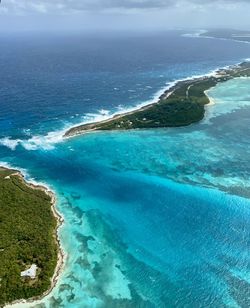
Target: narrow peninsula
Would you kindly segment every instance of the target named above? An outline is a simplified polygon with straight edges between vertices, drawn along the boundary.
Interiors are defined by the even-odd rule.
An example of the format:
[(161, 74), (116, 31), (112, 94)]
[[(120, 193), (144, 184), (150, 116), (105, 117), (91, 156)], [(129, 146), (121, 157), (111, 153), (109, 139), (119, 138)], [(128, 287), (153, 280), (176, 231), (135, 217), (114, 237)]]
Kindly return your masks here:
[(26, 182), (19, 171), (0, 167), (0, 227), (1, 231), (0, 236), (0, 308), (6, 304), (26, 300), (35, 300), (48, 293), (54, 285), (62, 263), (62, 255), (57, 234), (57, 230), (63, 219), (55, 211), (54, 204), (55, 200), (53, 194), (44, 187), (31, 184)]
[(176, 83), (175, 85), (166, 91), (159, 97), (158, 101), (133, 111), (117, 115), (109, 119), (93, 123), (79, 125), (70, 129), (65, 133), (64, 137), (70, 137), (93, 131), (116, 130), (142, 129), (153, 128), (175, 127), (186, 126), (199, 121), (203, 119), (205, 112), (205, 105), (209, 104), (209, 99), (205, 92), (219, 83), (228, 81), (228, 80), (239, 77), (250, 77), (250, 62), (243, 62), (241, 64), (228, 68), (218, 70), (215, 74), (181, 81)]

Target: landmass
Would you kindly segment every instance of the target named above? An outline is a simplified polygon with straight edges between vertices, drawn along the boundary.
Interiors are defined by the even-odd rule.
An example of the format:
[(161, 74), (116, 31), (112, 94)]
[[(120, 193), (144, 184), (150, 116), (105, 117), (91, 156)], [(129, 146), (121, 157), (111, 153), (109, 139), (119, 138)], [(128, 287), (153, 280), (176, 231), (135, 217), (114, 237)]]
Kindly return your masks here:
[(58, 228), (62, 222), (62, 218), (58, 214), (54, 208), (55, 202), (54, 194), (42, 186), (37, 186), (26, 182), (19, 171), (0, 167), (0, 275), (0, 307), (10, 303), (22, 302), (26, 300), (32, 301), (48, 294), (53, 287), (58, 277), (59, 272), (62, 266), (63, 256), (60, 247), (57, 232)]
[(250, 77), (250, 62), (244, 62), (229, 68), (217, 70), (215, 74), (198, 78), (194, 78), (178, 82), (159, 97), (158, 101), (133, 111), (117, 115), (109, 119), (93, 123), (79, 125), (71, 128), (64, 135), (64, 137), (70, 137), (93, 131), (116, 130), (142, 129), (153, 128), (175, 127), (186, 126), (198, 122), (203, 119), (205, 112), (205, 106), (211, 102), (205, 92), (220, 83), (238, 77)]
[(214, 30), (206, 31), (201, 33), (200, 36), (212, 38), (216, 38), (233, 40), (243, 42), (250, 42), (250, 31), (237, 30), (227, 29), (220, 29), (218, 30)]

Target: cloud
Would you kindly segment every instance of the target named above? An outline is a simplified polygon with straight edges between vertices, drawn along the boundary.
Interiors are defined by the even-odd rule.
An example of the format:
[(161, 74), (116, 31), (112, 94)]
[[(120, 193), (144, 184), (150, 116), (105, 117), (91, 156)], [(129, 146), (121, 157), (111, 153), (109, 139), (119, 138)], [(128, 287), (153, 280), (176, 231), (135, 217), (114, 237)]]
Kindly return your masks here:
[(3, 13), (21, 13), (19, 14), (32, 13), (68, 13), (86, 11), (107, 11), (118, 10), (122, 11), (137, 10), (164, 9), (178, 7), (183, 7), (191, 4), (194, 7), (204, 7), (215, 4), (228, 6), (235, 5), (239, 5), (243, 3), (250, 3), (250, 0), (241, 0), (236, 2), (235, 0), (211, 0), (207, 2), (203, 0), (2, 0), (0, 11)]
[(47, 0), (40, 1), (42, 0), (2, 0), (2, 10), (15, 13), (18, 12), (36, 12), (41, 13), (48, 12), (46, 13), (55, 12), (66, 12), (89, 11), (99, 11), (117, 9), (138, 9), (157, 8), (166, 7), (174, 5), (175, 1), (173, 0), (55, 0), (51, 1)]
[(2, 0), (0, 7), (0, 32), (37, 31), (99, 31), (138, 30), (142, 31), (160, 30), (176, 28), (198, 28), (202, 29), (210, 27), (234, 28), (249, 29), (250, 27), (249, 13), (250, 9), (250, 0), (145, 0)]

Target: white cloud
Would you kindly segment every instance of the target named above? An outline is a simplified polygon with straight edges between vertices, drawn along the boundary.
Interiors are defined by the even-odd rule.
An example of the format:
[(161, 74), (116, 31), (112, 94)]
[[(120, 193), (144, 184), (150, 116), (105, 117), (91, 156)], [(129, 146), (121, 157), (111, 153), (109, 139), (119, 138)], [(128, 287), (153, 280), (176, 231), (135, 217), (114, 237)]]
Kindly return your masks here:
[(116, 10), (125, 11), (137, 9), (137, 10), (160, 9), (165, 9), (171, 7), (177, 7), (182, 8), (189, 5), (192, 5), (197, 8), (203, 8), (207, 6), (221, 6), (226, 7), (243, 5), (241, 3), (250, 3), (250, 0), (243, 0), (239, 1), (229, 0), (212, 0), (208, 1), (200, 0), (2, 0), (0, 12), (5, 13), (12, 13), (14, 14), (19, 13), (23, 14), (24, 13), (58, 13), (56, 14), (65, 13), (69, 13), (83, 11), (103, 11)]
[(250, 0), (157, 0), (2, 0), (0, 7), (0, 31), (52, 30), (69, 31), (73, 29), (87, 31), (128, 29), (132, 30), (136, 29), (143, 30), (178, 28), (204, 28), (213, 27), (250, 28), (250, 21), (249, 17), (250, 5)]

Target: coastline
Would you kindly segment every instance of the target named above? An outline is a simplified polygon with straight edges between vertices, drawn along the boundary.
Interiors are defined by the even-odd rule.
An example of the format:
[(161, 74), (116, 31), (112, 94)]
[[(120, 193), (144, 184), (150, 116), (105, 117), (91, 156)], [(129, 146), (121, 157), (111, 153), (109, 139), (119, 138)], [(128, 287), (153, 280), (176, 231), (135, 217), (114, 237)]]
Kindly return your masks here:
[[(191, 75), (181, 79), (177, 79), (173, 81), (167, 83), (153, 94), (152, 98), (145, 101), (139, 103), (134, 106), (123, 107), (122, 110), (110, 111), (105, 114), (95, 113), (91, 119), (80, 121), (77, 123), (67, 123), (64, 127), (57, 130), (52, 131), (48, 132), (45, 136), (39, 135), (35, 135), (26, 140), (13, 139), (10, 137), (5, 137), (2, 139), (0, 139), (0, 145), (2, 144), (7, 147), (14, 151), (19, 144), (23, 147), (28, 150), (33, 150), (41, 148), (44, 149), (53, 149), (55, 145), (62, 142), (66, 139), (79, 135), (88, 133), (99, 132), (96, 130), (91, 130), (82, 132), (78, 134), (74, 134), (71, 136), (66, 136), (67, 132), (76, 127), (99, 123), (103, 121), (111, 120), (116, 117), (125, 115), (128, 113), (132, 114), (143, 108), (156, 104), (160, 97), (166, 92), (170, 89), (174, 87), (179, 83), (191, 80), (208, 77), (214, 76), (222, 70), (227, 70), (240, 64), (245, 61), (249, 61), (249, 58), (245, 58), (238, 62), (233, 63), (229, 65), (225, 65), (209, 71), (204, 74)], [(205, 105), (209, 107), (209, 104)], [(0, 163), (0, 165), (5, 163)]]
[[(154, 107), (158, 105), (163, 101), (167, 101), (167, 99), (171, 97), (182, 87), (189, 85), (189, 87), (185, 90), (188, 92), (190, 88), (195, 84), (211, 80), (215, 83), (203, 90), (203, 95), (207, 98), (207, 102), (203, 105), (204, 111), (203, 116), (199, 119), (195, 121), (191, 121), (186, 124), (182, 125), (168, 125), (164, 127), (177, 127), (184, 126), (192, 124), (201, 120), (205, 117), (205, 107), (211, 106), (215, 103), (213, 99), (208, 96), (208, 91), (214, 87), (219, 83), (224, 82), (237, 77), (239, 77), (242, 75), (238, 75), (247, 71), (248, 76), (250, 76), (250, 66), (249, 59), (245, 59), (245, 60), (232, 65), (228, 65), (221, 68), (218, 68), (206, 74), (188, 77), (183, 79), (174, 81), (167, 86), (155, 100), (145, 105), (141, 105), (137, 106), (131, 110), (120, 113), (114, 114), (107, 118), (103, 120), (82, 123), (73, 126), (68, 129), (64, 132), (63, 138), (69, 138), (84, 134), (89, 133), (106, 130), (121, 130), (141, 128), (156, 128), (154, 127), (142, 127), (120, 128), (119, 124), (119, 129), (115, 128), (105, 128), (108, 124), (121, 120), (125, 117), (129, 117), (139, 113), (147, 111)], [(159, 126), (160, 128), (165, 126)], [(102, 126), (104, 127), (102, 130)]]
[(156, 94), (154, 99), (152, 99), (152, 102), (144, 104), (140, 104), (134, 107), (128, 108), (130, 109), (123, 112), (116, 113), (112, 114), (107, 118), (103, 120), (99, 120), (90, 122), (82, 122), (77, 125), (73, 125), (64, 131), (63, 136), (64, 139), (75, 137), (79, 135), (81, 135), (92, 132), (96, 131), (98, 130), (92, 129), (88, 129), (87, 131), (83, 132), (75, 133), (71, 135), (68, 135), (68, 132), (75, 128), (82, 126), (92, 125), (93, 124), (106, 123), (114, 119), (119, 119), (124, 116), (134, 114), (135, 112), (142, 111), (146, 110), (152, 106), (158, 103), (161, 98), (170, 96), (177, 85), (183, 82), (183, 83), (187, 81), (194, 80), (210, 76), (214, 76), (213, 75), (218, 70), (202, 75), (193, 76), (182, 79), (178, 79), (175, 81), (170, 83), (168, 86), (161, 90), (157, 91), (157, 93), (161, 93), (157, 95)]
[[(245, 40), (241, 38), (247, 37), (245, 35), (245, 31), (234, 30), (227, 31), (223, 33), (219, 33), (221, 32), (217, 30), (214, 31), (204, 30), (198, 34), (194, 36), (192, 36), (197, 38), (214, 39), (227, 41), (229, 40), (230, 41), (242, 43), (250, 44), (250, 38), (248, 35), (247, 38), (249, 38), (249, 40)], [(248, 34), (249, 32), (250, 31), (246, 31)], [(192, 37), (191, 33), (190, 37)]]
[[(124, 270), (126, 266), (123, 266), (129, 264), (132, 268), (136, 268), (132, 274), (137, 278), (137, 276), (140, 277), (137, 271), (137, 264), (133, 264), (133, 260), (127, 259), (126, 250), (124, 254), (123, 246), (114, 246), (119, 245), (118, 240), (116, 241), (117, 243), (114, 242), (114, 245), (112, 246), (108, 243), (108, 236), (110, 236), (111, 238), (112, 232), (108, 233), (109, 230), (105, 234), (93, 229), (94, 223), (102, 227), (101, 220), (100, 218), (94, 215), (87, 218), (92, 218), (92, 225), (89, 223), (87, 227), (84, 225), (84, 220), (85, 220), (84, 215), (82, 216), (84, 219), (78, 219), (77, 212), (73, 213), (73, 211), (66, 211), (67, 205), (65, 201), (66, 206), (61, 207), (60, 203), (61, 198), (64, 200), (65, 196), (60, 197), (60, 194), (53, 194), (53, 192), (57, 193), (59, 190), (63, 192), (66, 188), (66, 197), (70, 198), (69, 202), (73, 202), (73, 206), (75, 202), (78, 203), (79, 206), (85, 205), (83, 204), (86, 196), (84, 196), (89, 194), (89, 187), (84, 187), (84, 190), (86, 190), (86, 194), (84, 193), (82, 195), (76, 193), (79, 192), (79, 186), (81, 188), (81, 182), (86, 185), (86, 179), (78, 179), (76, 184), (69, 180), (68, 183), (66, 183), (67, 187), (63, 188), (64, 185), (61, 184), (65, 184), (66, 181), (60, 181), (65, 183), (58, 183), (54, 180), (57, 178), (57, 173), (63, 177), (67, 173), (61, 168), (68, 169), (70, 171), (72, 180), (77, 179), (77, 176), (80, 177), (82, 169), (84, 175), (84, 170), (88, 163), (96, 157), (96, 162), (102, 155), (103, 152), (107, 156), (105, 162), (100, 164), (111, 165), (110, 162), (114, 165), (114, 176), (111, 174), (112, 178), (110, 177), (108, 178), (111, 175), (107, 173), (103, 177), (104, 181), (101, 181), (105, 183), (106, 178), (110, 180), (110, 186), (115, 187), (118, 178), (116, 175), (119, 170), (119, 167), (124, 167), (128, 169), (130, 166), (134, 167), (134, 170), (137, 167), (137, 169), (141, 169), (146, 175), (149, 174), (149, 178), (139, 178), (139, 181), (141, 181), (141, 187), (137, 187), (135, 185), (129, 185), (137, 188), (137, 193), (141, 189), (142, 194), (145, 186), (149, 185), (146, 188), (151, 190), (151, 187), (156, 188), (157, 193), (159, 193), (159, 198), (155, 198), (161, 201), (161, 198), (164, 200), (164, 192), (166, 196), (166, 187), (169, 186), (171, 191), (172, 187), (163, 181), (157, 179), (157, 174), (167, 174), (168, 177), (174, 181), (175, 183), (177, 179), (177, 184), (183, 180), (184, 183), (189, 181), (194, 188), (194, 193), (191, 191), (195, 197), (197, 195), (199, 197), (199, 189), (198, 192), (195, 191), (195, 186), (204, 188), (204, 196), (201, 197), (205, 200), (206, 194), (210, 197), (209, 182), (214, 182), (214, 187), (211, 188), (219, 192), (221, 189), (220, 184), (226, 183), (227, 180), (228, 184), (231, 184), (234, 190), (234, 187), (237, 194), (237, 187), (236, 186), (238, 182), (241, 184), (240, 181), (244, 174), (244, 164), (247, 162), (247, 156), (239, 157), (238, 165), (239, 169), (237, 174), (237, 163), (236, 166), (233, 165), (232, 169), (228, 169), (228, 173), (222, 174), (219, 169), (218, 170), (216, 168), (218, 164), (222, 169), (224, 168), (226, 171), (231, 161), (233, 162), (236, 161), (237, 162), (237, 156), (239, 151), (232, 152), (231, 158), (227, 154), (227, 149), (231, 147), (231, 135), (233, 140), (234, 134), (239, 135), (239, 131), (235, 130), (234, 132), (233, 129), (234, 127), (230, 127), (230, 131), (228, 130), (228, 125), (226, 125), (219, 130), (216, 130), (216, 124), (219, 127), (220, 124), (224, 123), (223, 120), (231, 117), (231, 115), (222, 116), (221, 119), (211, 121), (211, 125), (202, 125), (200, 128), (200, 124), (198, 124), (198, 130), (195, 133), (196, 125), (193, 125), (190, 127), (176, 130), (167, 129), (167, 130), (150, 130), (141, 133), (138, 131), (136, 131), (130, 135), (129, 133), (124, 134), (122, 132), (114, 132), (114, 134), (112, 133), (110, 135), (105, 133), (100, 135), (90, 135), (79, 137), (79, 139), (67, 140), (61, 144), (55, 145), (55, 150), (50, 151), (51, 153), (43, 152), (39, 150), (34, 152), (28, 152), (28, 150), (22, 148), (22, 146), (17, 147), (16, 152), (13, 152), (3, 148), (7, 152), (2, 158), (13, 162), (13, 166), (17, 166), (18, 171), (23, 169), (19, 169), (19, 166), (26, 167), (31, 177), (33, 173), (35, 176), (33, 179), (37, 179), (39, 183), (39, 178), (42, 182), (44, 181), (45, 185), (43, 183), (36, 185), (44, 188), (47, 186), (46, 181), (48, 184), (47, 190), (49, 190), (53, 195), (53, 202), (56, 202), (55, 197), (58, 203), (53, 205), (63, 214), (65, 212), (64, 217), (67, 225), (68, 218), (71, 218), (72, 225), (74, 227), (74, 224), (76, 222), (79, 226), (76, 226), (77, 229), (69, 228), (69, 232), (76, 230), (83, 233), (83, 235), (94, 235), (96, 237), (97, 245), (100, 243), (103, 244), (105, 250), (107, 247), (113, 249), (115, 247), (114, 258), (116, 258), (115, 261), (120, 258), (116, 258), (116, 256), (121, 256), (123, 263), (116, 265), (121, 267), (121, 270)], [(32, 299), (31, 296), (30, 299), (20, 302), (19, 301), (12, 302), (12, 305), (10, 307), (20, 307), (27, 308), (28, 307), (52, 306), (52, 301), (55, 297), (56, 307), (62, 298), (62, 305), (67, 306), (67, 301), (69, 306), (71, 305), (68, 299), (68, 292), (62, 291), (62, 284), (68, 284), (70, 287), (74, 287), (76, 292), (73, 291), (76, 294), (75, 301), (77, 306), (77, 301), (83, 301), (85, 300), (81, 291), (81, 284), (78, 285), (77, 282), (74, 284), (74, 277), (79, 278), (79, 281), (85, 281), (86, 273), (82, 272), (79, 276), (76, 275), (77, 272), (77, 265), (74, 265), (74, 263), (79, 257), (85, 257), (85, 251), (76, 251), (76, 254), (73, 255), (72, 262), (68, 263), (68, 260), (64, 268), (62, 263), (62, 268), (56, 269), (52, 280), (54, 281), (54, 275), (57, 275), (54, 285), (51, 285), (46, 294), (37, 300), (35, 298)], [(158, 288), (157, 281), (155, 281), (155, 277), (158, 278), (157, 273), (156, 276), (153, 275), (150, 266), (143, 271), (147, 274), (146, 278), (149, 277), (148, 281), (138, 280), (139, 289), (145, 287), (146, 292), (140, 294), (145, 295), (145, 298), (147, 298), (147, 289), (152, 287), (152, 296), (155, 296), (157, 301), (157, 294), (160, 294), (162, 289), (164, 294), (164, 288), (167, 289), (168, 285), (166, 286), (159, 284), (159, 292), (157, 288), (153, 289), (154, 286), (157, 286)], [(75, 240), (76, 241), (68, 246), (68, 247), (64, 245), (68, 243), (68, 240), (71, 241), (71, 235), (64, 239), (63, 233), (66, 235), (65, 232), (62, 232), (65, 228), (65, 223), (62, 229), (59, 230), (59, 234), (63, 245), (63, 248), (69, 257), (72, 254), (72, 248), (77, 247), (77, 243), (80, 243), (80, 241)], [(117, 272), (112, 272), (112, 269), (106, 269), (106, 272), (111, 275), (108, 278), (110, 279), (110, 294), (117, 285), (118, 290), (124, 290), (125, 284), (127, 281), (123, 284), (115, 278), (117, 277)], [(120, 156), (118, 161), (112, 161), (112, 151), (114, 147), (114, 142), (116, 142), (116, 146), (118, 143), (122, 144), (123, 148), (122, 147), (120, 153), (114, 153)], [(134, 152), (128, 153), (132, 155), (127, 156), (127, 162), (125, 157), (127, 152), (130, 151), (130, 145), (135, 145), (136, 152), (142, 154), (138, 157), (136, 162)], [(93, 247), (97, 247), (96, 251), (94, 251), (94, 256), (91, 261), (96, 259), (101, 256), (102, 248), (99, 248), (101, 245)], [(210, 103), (205, 106), (210, 110), (211, 114), (215, 108), (209, 107), (216, 103), (216, 109), (217, 111), (218, 101), (216, 100), (214, 101), (209, 98)], [(78, 169), (81, 164), (81, 170), (79, 172), (76, 170), (75, 174), (73, 174), (74, 170), (70, 165), (74, 161), (73, 158), (81, 158), (73, 164), (77, 167), (78, 162)], [(159, 266), (159, 271), (161, 271), (161, 264), (157, 263), (157, 255), (153, 256), (149, 261), (145, 259), (149, 264), (154, 263)], [(213, 301), (216, 302), (216, 296), (220, 296), (221, 289), (214, 288), (214, 292), (215, 299), (214, 298), (211, 299), (211, 304)], [(107, 189), (105, 189), (105, 185), (103, 191), (104, 193), (100, 190), (98, 192), (100, 192), (100, 201), (107, 197)], [(211, 287), (210, 290), (213, 289), (213, 271), (204, 273), (208, 276), (208, 280), (211, 278)], [(68, 156), (66, 158), (72, 158), (64, 161), (62, 160), (63, 163), (56, 165), (56, 160), (63, 159), (66, 155), (63, 155), (68, 152)], [(229, 246), (233, 244), (233, 235), (237, 237), (237, 230), (232, 232), (232, 240), (230, 242), (231, 234), (227, 237), (229, 238)], [(205, 178), (203, 183), (203, 175), (199, 170), (205, 170), (207, 168), (208, 176)], [(140, 149), (143, 149), (143, 146), (150, 146), (158, 154), (152, 155), (153, 151), (146, 148), (140, 152)], [(141, 232), (143, 234), (143, 227), (147, 224), (147, 216), (143, 222), (144, 225), (139, 229), (137, 233)], [(160, 230), (160, 233), (155, 232), (154, 237), (156, 239), (159, 234), (159, 237), (166, 231), (168, 233), (168, 230), (163, 232)], [(221, 203), (223, 205), (223, 203), (230, 203), (230, 197), (223, 199)], [(98, 186), (98, 177), (96, 183), (93, 182), (90, 174), (90, 179), (92, 182), (92, 187)], [(212, 202), (216, 201), (216, 193), (215, 196), (212, 196), (208, 202)], [(75, 118), (75, 125), (85, 119)], [(235, 250), (234, 253), (237, 254), (238, 252), (239, 256), (243, 248), (239, 247), (237, 251)], [(244, 151), (244, 143), (241, 142), (239, 143), (232, 144), (233, 147), (235, 145), (235, 148), (237, 149), (237, 145), (241, 143)], [(153, 163), (150, 165), (150, 159), (149, 162), (147, 160), (151, 155), (154, 159)], [(87, 149), (87, 155), (84, 153), (81, 154), (80, 150), (83, 148)], [(178, 189), (182, 192), (183, 191), (182, 186), (179, 187), (175, 186), (177, 193), (179, 193)], [(126, 235), (130, 236), (129, 230), (128, 232), (121, 235), (121, 241)], [(244, 267), (241, 271), (241, 268), (239, 269), (239, 274), (244, 277)], [(89, 283), (88, 279), (86, 279), (86, 287), (90, 287), (94, 284)], [(21, 172), (24, 178), (30, 180), (30, 176), (27, 177), (26, 173)], [(110, 201), (112, 199), (113, 195), (111, 195), (111, 199), (109, 195), (106, 203), (112, 204)], [(131, 279), (131, 288), (138, 282)], [(152, 178), (152, 181), (150, 173), (153, 173), (151, 171), (155, 171), (155, 179)], [(214, 92), (207, 91), (203, 92), (208, 96)], [(226, 110), (228, 107), (226, 103), (221, 107)], [(206, 293), (207, 289), (209, 290), (210, 285), (208, 284), (207, 288), (204, 288), (204, 293)], [(216, 252), (216, 245), (210, 247), (213, 253), (213, 248)], [(136, 179), (136, 174), (135, 174), (134, 183), (138, 182), (138, 175)], [(218, 269), (218, 273), (220, 273), (220, 266), (222, 263), (217, 266), (216, 270)], [(93, 170), (97, 170), (98, 165), (91, 167)], [(164, 241), (159, 243), (159, 247), (162, 246), (164, 247)], [(223, 285), (223, 279), (218, 281), (218, 284)], [(202, 154), (200, 158), (200, 162), (194, 160)], [(140, 257), (140, 254), (136, 253), (134, 255), (138, 259)], [(194, 258), (196, 254), (196, 257), (200, 255), (194, 250)], [(238, 296), (244, 296), (244, 289)], [(166, 256), (163, 256), (166, 262), (166, 256), (168, 257), (169, 252), (166, 252)], [(237, 177), (233, 178), (231, 173), (234, 172)], [(194, 197), (191, 195), (190, 201), (192, 204)], [(54, 128), (48, 125), (47, 130), (50, 130)], [(172, 164), (175, 160), (178, 161), (176, 166)], [(148, 203), (150, 207), (150, 200), (147, 200), (147, 195), (145, 196), (146, 201), (149, 201)], [(225, 134), (225, 140), (219, 138)], [(202, 233), (202, 237), (205, 238), (209, 236), (209, 232), (204, 237)], [(173, 266), (171, 265), (174, 268), (176, 260), (173, 259)], [(151, 89), (152, 93), (156, 92), (157, 86), (156, 89)], [(244, 134), (240, 135), (237, 140), (240, 140), (240, 137), (244, 137)], [(143, 163), (140, 164), (140, 158), (144, 159)], [(50, 239), (53, 241), (52, 233), (50, 233)], [(166, 150), (165, 150), (165, 156), (164, 156), (164, 149), (167, 149), (168, 152), (166, 156)], [(117, 210), (117, 218), (119, 219), (119, 211)], [(188, 263), (190, 263), (187, 257), (187, 267), (190, 265)], [(199, 129), (204, 129), (199, 135)], [(131, 165), (128, 164), (134, 159), (134, 162)], [(229, 286), (231, 284), (226, 284), (229, 290), (231, 290)], [(98, 141), (105, 142), (104, 146)], [(94, 203), (95, 200), (93, 202), (93, 207), (97, 204), (97, 202)], [(55, 262), (53, 268), (59, 264)], [(241, 125), (240, 120), (239, 123), (235, 122), (235, 124)], [(178, 171), (180, 171), (181, 176), (178, 176)], [(99, 145), (99, 149), (93, 148)], [(129, 173), (127, 179), (131, 178)], [(55, 255), (55, 261), (56, 261), (57, 251)], [(227, 83), (225, 83), (225, 86), (228, 89)], [(226, 164), (223, 165), (223, 161), (226, 161)], [(202, 151), (202, 148), (204, 149), (204, 156)], [(188, 157), (189, 153), (194, 153)], [(80, 196), (81, 200), (76, 200)], [(90, 240), (90, 244), (95, 242)], [(218, 194), (217, 198), (222, 197)], [(176, 287), (179, 288), (179, 285), (177, 283)], [(91, 141), (94, 146), (91, 147)], [(233, 183), (230, 182), (230, 176)], [(157, 215), (154, 220), (157, 221)], [(136, 242), (134, 246), (136, 251)], [(49, 277), (52, 277), (53, 271)], [(73, 273), (69, 279), (70, 273)], [(96, 282), (96, 285), (99, 284), (99, 281)], [(178, 194), (176, 199), (178, 202)], [(209, 259), (209, 251), (207, 259)], [(164, 263), (162, 267), (164, 271)], [(180, 290), (182, 286), (180, 282)], [(196, 299), (201, 300), (197, 296)], [(89, 257), (86, 255), (86, 260)], [(226, 160), (228, 156), (229, 161)], [(104, 201), (104, 208), (106, 205)], [(246, 204), (242, 202), (243, 206)], [(125, 264), (124, 260), (128, 262)], [(193, 283), (191, 280), (190, 285)], [(234, 79), (240, 82), (238, 79)], [(228, 90), (225, 93), (228, 94)], [(13, 135), (13, 138), (17, 138)], [(228, 144), (225, 143), (228, 140)], [(155, 145), (159, 145), (154, 148)], [(8, 155), (8, 152), (12, 154)], [(90, 159), (84, 159), (90, 157)], [(155, 160), (155, 166), (153, 164)], [(119, 166), (119, 162), (121, 162), (120, 166)], [(181, 163), (183, 163), (183, 169)], [(241, 162), (242, 166), (239, 166)], [(219, 188), (218, 190), (216, 186), (218, 186)], [(153, 215), (150, 216), (150, 220)], [(84, 230), (82, 227), (86, 227)], [(103, 241), (107, 240), (107, 243)], [(171, 256), (169, 256), (169, 259), (171, 259)], [(180, 257), (180, 263), (182, 266)], [(194, 287), (194, 293), (196, 291)], [(102, 139), (107, 139), (108, 141)], [(101, 151), (100, 146), (102, 146)], [(31, 184), (33, 180), (31, 179)], [(84, 210), (84, 206), (83, 207), (82, 210)], [(152, 228), (152, 230), (157, 228)], [(171, 233), (171, 228), (169, 228)], [(131, 249), (133, 249), (133, 244)], [(193, 258), (195, 261), (199, 262)], [(225, 266), (227, 266), (226, 261)], [(59, 271), (64, 271), (61, 273)], [(128, 287), (130, 287), (129, 282)], [(171, 298), (171, 293), (169, 298)], [(159, 96), (156, 98), (156, 101)], [(27, 138), (30, 138), (31, 135)], [(21, 156), (18, 157), (21, 153)], [(188, 160), (185, 161), (188, 157)], [(244, 181), (241, 182), (244, 184)], [(152, 237), (149, 237), (150, 240)], [(147, 246), (150, 248), (150, 245)], [(102, 261), (102, 258), (99, 259)], [(71, 303), (74, 305), (74, 302)], [(177, 157), (175, 155), (177, 153)], [(201, 260), (201, 264), (203, 260)], [(105, 263), (103, 267), (104, 269)]]
[[(104, 123), (111, 120), (115, 118), (119, 118), (125, 115), (133, 114), (135, 112), (142, 110), (144, 110), (158, 103), (159, 100), (164, 96), (171, 95), (173, 91), (170, 91), (173, 89), (180, 83), (192, 80), (194, 80), (206, 77), (214, 76), (216, 75), (218, 71), (230, 68), (230, 64), (221, 68), (218, 68), (207, 73), (203, 75), (194, 75), (181, 79), (177, 79), (174, 81), (167, 83), (167, 85), (156, 92), (156, 93), (151, 100), (147, 100), (147, 102), (141, 103), (133, 107), (127, 109), (121, 112), (115, 112), (110, 115), (106, 118), (102, 120), (97, 120), (84, 122), (80, 122), (80, 123), (76, 125), (72, 125), (69, 127), (63, 130), (63, 139), (67, 139), (69, 138), (76, 137), (76, 136), (92, 132), (95, 130), (90, 130), (83, 133), (75, 134), (71, 136), (66, 136), (67, 132), (76, 127), (83, 126), (91, 124)], [(243, 62), (239, 62), (232, 66), (235, 66), (239, 65)]]
[(212, 106), (216, 104), (215, 98), (214, 100), (211, 96), (209, 96), (208, 92), (213, 89), (213, 87), (208, 90), (204, 91), (204, 93), (207, 97), (209, 99), (209, 103), (205, 105), (207, 106), (206, 107)]
[(10, 167), (0, 163), (0, 169), (8, 170), (9, 171), (14, 171), (11, 175), (19, 177), (19, 178), (26, 186), (31, 188), (31, 189), (43, 191), (45, 193), (50, 197), (51, 201), (51, 209), (52, 213), (55, 218), (57, 223), (54, 232), (53, 237), (58, 249), (57, 259), (57, 263), (54, 272), (53, 276), (51, 278), (51, 284), (49, 289), (39, 296), (27, 299), (21, 299), (10, 303), (6, 303), (3, 308), (8, 308), (19, 307), (20, 303), (21, 305), (34, 304), (40, 302), (42, 299), (50, 294), (56, 285), (59, 279), (63, 269), (65, 263), (66, 255), (62, 247), (59, 235), (59, 228), (63, 225), (64, 219), (62, 215), (58, 211), (56, 208), (56, 195), (49, 187), (26, 180), (24, 175), (21, 170), (14, 168)]

